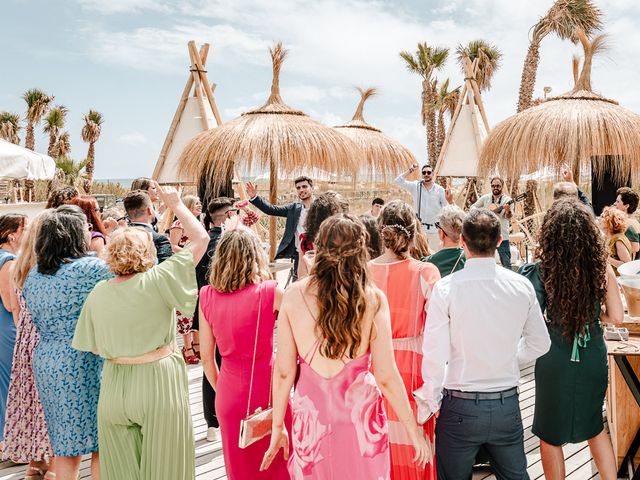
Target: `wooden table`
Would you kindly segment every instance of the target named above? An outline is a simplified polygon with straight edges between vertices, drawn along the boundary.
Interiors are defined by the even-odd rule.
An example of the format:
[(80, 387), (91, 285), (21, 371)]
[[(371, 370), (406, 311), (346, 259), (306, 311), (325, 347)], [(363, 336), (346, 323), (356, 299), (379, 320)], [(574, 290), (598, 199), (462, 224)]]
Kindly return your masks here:
[(640, 381), (638, 377), (640, 370), (640, 336), (631, 336), (627, 342), (611, 341), (606, 342), (610, 360), (609, 365), (609, 388), (607, 394), (607, 413), (612, 442), (619, 467), (618, 478), (624, 478), (625, 474), (631, 479), (640, 479), (640, 469), (634, 469), (634, 461), (638, 455), (638, 451), (640, 447)]

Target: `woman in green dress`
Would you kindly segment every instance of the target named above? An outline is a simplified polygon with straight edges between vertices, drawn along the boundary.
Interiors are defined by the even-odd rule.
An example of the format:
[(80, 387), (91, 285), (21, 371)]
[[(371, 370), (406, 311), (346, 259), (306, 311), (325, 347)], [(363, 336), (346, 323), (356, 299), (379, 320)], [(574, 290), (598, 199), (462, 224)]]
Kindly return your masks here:
[(182, 202), (174, 189), (163, 189), (156, 185), (164, 204), (177, 216), (190, 240), (184, 249), (161, 264), (154, 266), (156, 255), (152, 237), (147, 231), (133, 227), (115, 231), (105, 249), (105, 260), (116, 278), (98, 283), (86, 300), (76, 328), (72, 346), (78, 350), (94, 352), (107, 360), (104, 365), (98, 407), (98, 439), (102, 480), (193, 480), (195, 476), (195, 461), (194, 442), (189, 404), (186, 366), (182, 357), (175, 349), (175, 308), (188, 315), (193, 314), (197, 295), (195, 267), (205, 252), (209, 238), (201, 224)]
[(601, 478), (605, 480), (616, 478), (616, 463), (611, 442), (603, 426), (602, 410), (608, 382), (607, 351), (602, 332), (601, 323), (619, 324), (623, 318), (623, 309), (614, 273), (611, 266), (607, 264), (607, 249), (591, 212), (577, 200), (565, 199), (555, 202), (544, 218), (539, 235), (539, 263), (522, 266), (521, 271), (533, 284), (542, 310), (546, 317), (552, 344), (550, 351), (536, 361), (535, 372), (536, 399), (532, 432), (540, 438), (541, 457), (546, 480), (565, 479), (563, 444), (587, 441)]

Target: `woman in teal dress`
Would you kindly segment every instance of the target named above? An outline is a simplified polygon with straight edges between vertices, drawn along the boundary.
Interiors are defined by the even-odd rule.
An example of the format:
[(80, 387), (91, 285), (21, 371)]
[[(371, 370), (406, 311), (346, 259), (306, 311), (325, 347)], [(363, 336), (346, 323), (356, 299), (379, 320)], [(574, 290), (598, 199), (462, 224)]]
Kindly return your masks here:
[(116, 278), (98, 283), (88, 297), (77, 324), (73, 344), (77, 350), (96, 353), (107, 360), (104, 366), (98, 406), (98, 426), (101, 480), (193, 480), (195, 476), (195, 459), (193, 431), (189, 405), (187, 372), (184, 360), (175, 348), (175, 308), (189, 316), (194, 312), (197, 295), (195, 267), (205, 253), (210, 238), (198, 220), (181, 201), (174, 189), (163, 190), (154, 183), (165, 205), (175, 213), (190, 241), (181, 251), (155, 267), (156, 254), (151, 235), (145, 230), (134, 227), (118, 230), (111, 235), (105, 248), (105, 259)]
[(14, 308), (15, 297), (11, 295), (10, 278), (12, 265), (18, 252), (23, 234), (27, 221), (26, 216), (18, 214), (8, 214), (0, 216), (0, 442), (3, 442), (4, 434), (6, 404), (9, 387), (14, 345), (16, 336), (16, 330), (12, 312)]
[(608, 382), (607, 351), (602, 332), (601, 323), (620, 323), (623, 318), (623, 310), (614, 272), (607, 262), (607, 250), (592, 213), (581, 203), (572, 199), (564, 199), (555, 202), (544, 218), (539, 235), (539, 263), (523, 265), (520, 272), (532, 282), (542, 310), (546, 317), (552, 344), (550, 351), (536, 361), (535, 372), (536, 399), (532, 432), (540, 438), (541, 457), (546, 480), (565, 479), (563, 444), (587, 441), (602, 479), (615, 479), (617, 471), (611, 442), (604, 428), (602, 410)]

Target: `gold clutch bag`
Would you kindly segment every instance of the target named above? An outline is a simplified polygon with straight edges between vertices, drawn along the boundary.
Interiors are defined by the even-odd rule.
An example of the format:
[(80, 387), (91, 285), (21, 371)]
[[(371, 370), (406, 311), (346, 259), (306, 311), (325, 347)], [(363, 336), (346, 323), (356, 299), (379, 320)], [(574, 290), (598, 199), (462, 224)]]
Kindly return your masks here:
[(269, 407), (265, 409), (259, 408), (252, 414), (241, 420), (239, 440), (239, 448), (243, 449), (271, 434), (272, 428), (273, 407)]

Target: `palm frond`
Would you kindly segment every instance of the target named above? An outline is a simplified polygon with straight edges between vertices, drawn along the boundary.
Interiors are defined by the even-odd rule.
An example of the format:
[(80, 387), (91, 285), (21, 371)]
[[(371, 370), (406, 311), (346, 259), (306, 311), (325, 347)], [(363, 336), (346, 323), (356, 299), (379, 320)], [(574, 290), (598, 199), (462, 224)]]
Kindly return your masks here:
[(45, 117), (43, 130), (45, 133), (56, 132), (60, 129), (64, 127), (68, 110), (64, 105), (58, 105), (50, 109), (46, 117)]
[(580, 28), (587, 36), (591, 36), (595, 31), (602, 29), (602, 13), (592, 0), (557, 0), (547, 14), (539, 22), (541, 30), (549, 33), (553, 32), (565, 41), (567, 39), (576, 44), (579, 40), (576, 34), (576, 28)]
[(480, 91), (487, 90), (491, 87), (492, 77), (500, 66), (500, 61), (503, 55), (501, 51), (495, 46), (481, 39), (469, 42), (467, 45), (459, 45), (456, 50), (456, 57), (459, 65), (463, 68), (463, 64), (464, 58), (468, 58), (472, 62), (477, 59), (476, 78)]
[(65, 156), (69, 154), (71, 149), (69, 132), (65, 131), (60, 134), (57, 138), (56, 143), (54, 149), (56, 157)]
[(53, 101), (54, 97), (46, 94), (41, 90), (33, 88), (35, 89), (30, 89), (25, 92), (22, 97), (27, 104), (27, 120), (32, 123), (38, 123), (46, 112), (51, 101)]
[(84, 142), (93, 143), (97, 141), (101, 133), (101, 126), (104, 122), (102, 115), (98, 112), (94, 110), (89, 110), (89, 112), (83, 117), (84, 121), (84, 125), (81, 131), (81, 135)]

